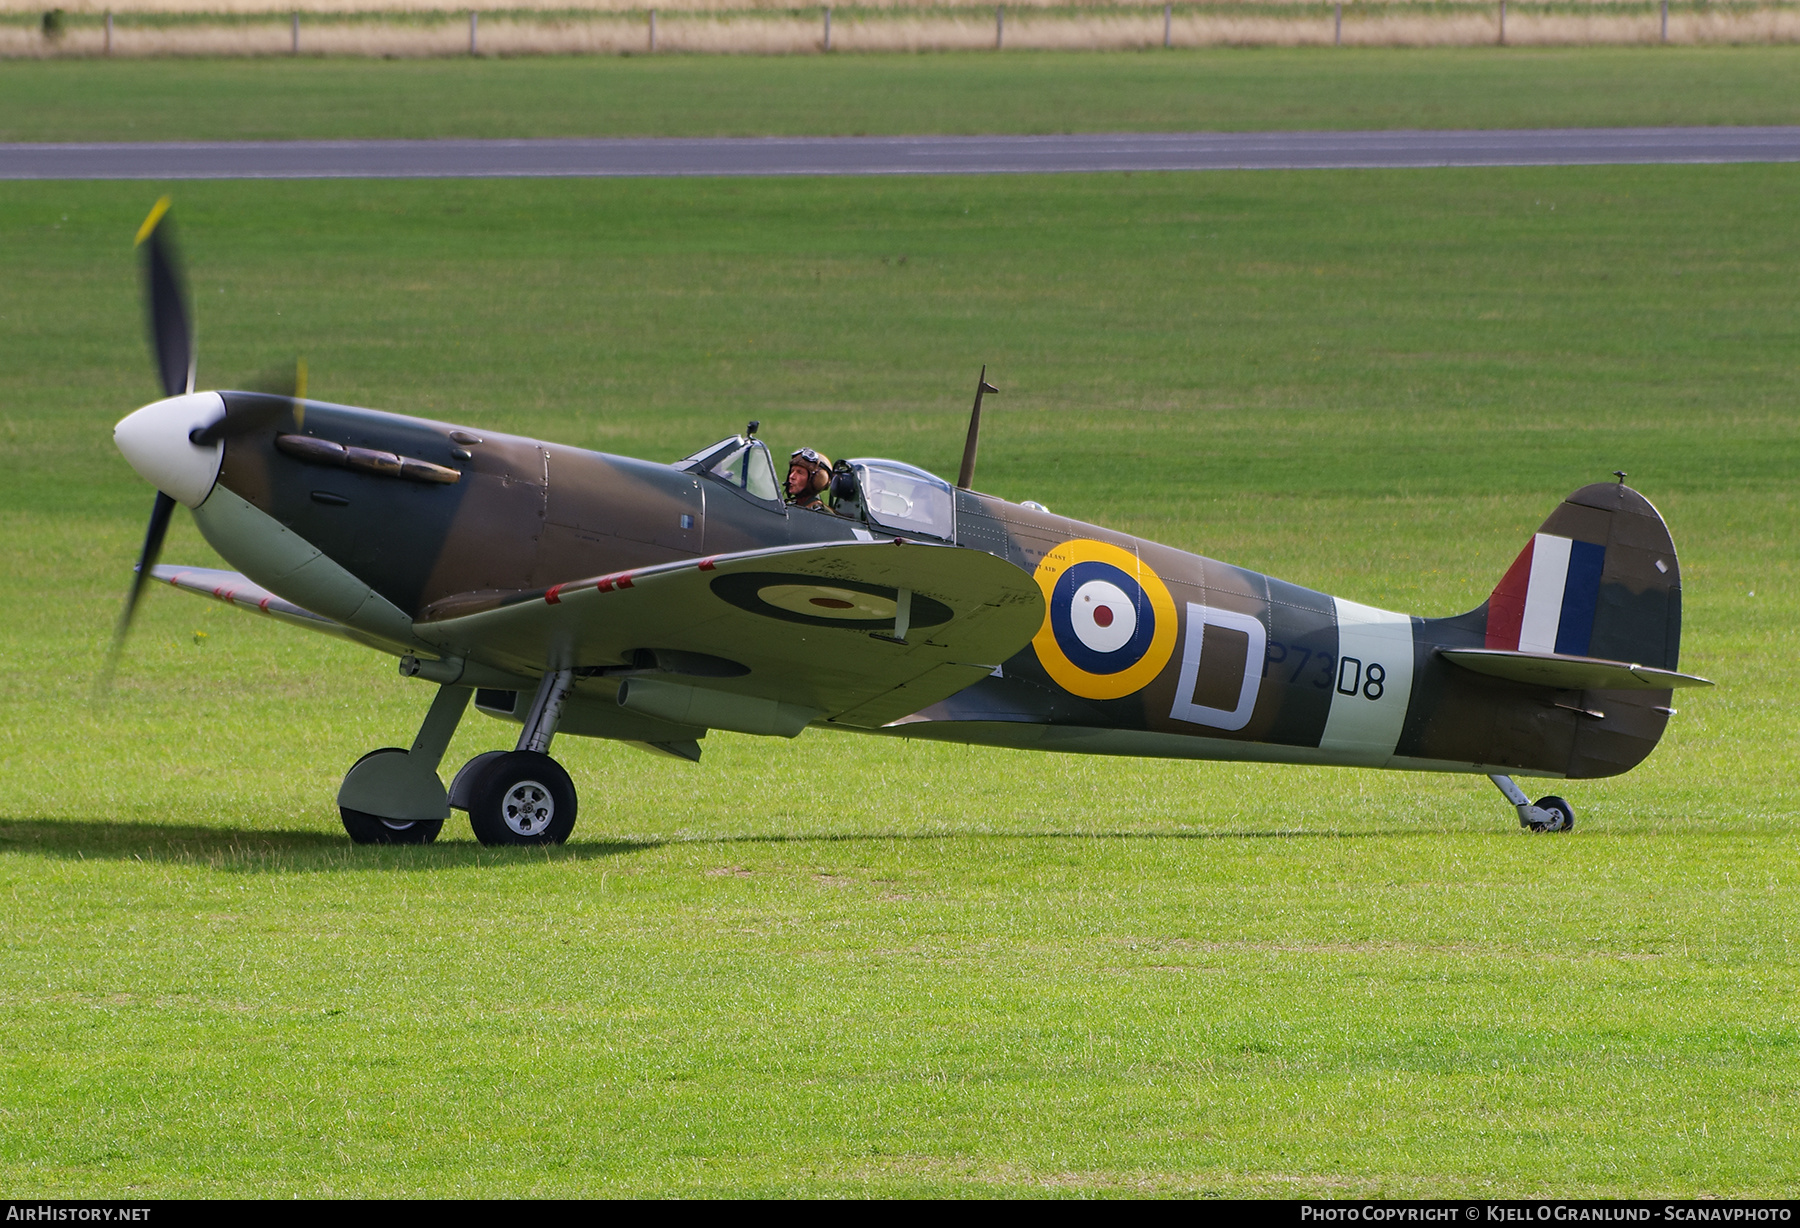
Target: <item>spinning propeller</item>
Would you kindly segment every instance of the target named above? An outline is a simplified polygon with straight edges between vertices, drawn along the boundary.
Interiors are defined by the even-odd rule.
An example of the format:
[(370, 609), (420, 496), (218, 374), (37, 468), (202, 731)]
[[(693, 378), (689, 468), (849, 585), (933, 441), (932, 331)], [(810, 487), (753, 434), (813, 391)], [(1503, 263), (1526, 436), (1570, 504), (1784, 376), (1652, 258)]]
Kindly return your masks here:
[[(136, 234), (135, 245), (142, 254), (142, 274), (149, 340), (165, 398), (177, 398), (195, 392), (196, 349), (185, 281), (169, 218), (170, 198), (159, 198)], [(296, 364), (291, 382), (278, 377), (259, 381), (270, 397), (222, 403), (224, 412), (187, 430), (188, 443), (198, 448), (210, 448), (230, 438), (272, 426), (291, 413), (297, 423), (302, 417), (306, 375), (304, 360)], [(104, 694), (110, 685), (140, 598), (160, 553), (178, 499), (160, 488), (154, 501), (140, 554), (99, 682), (99, 693)]]

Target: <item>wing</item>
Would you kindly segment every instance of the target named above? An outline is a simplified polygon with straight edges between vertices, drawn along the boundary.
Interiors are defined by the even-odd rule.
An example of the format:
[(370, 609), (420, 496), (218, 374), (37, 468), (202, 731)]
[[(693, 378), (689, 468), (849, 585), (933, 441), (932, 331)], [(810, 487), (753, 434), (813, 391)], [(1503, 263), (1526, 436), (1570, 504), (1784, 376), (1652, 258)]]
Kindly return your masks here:
[(792, 732), (814, 718), (873, 728), (928, 706), (978, 680), (1030, 642), (1044, 620), (1044, 600), (1032, 576), (1003, 559), (972, 549), (907, 542), (786, 547), (699, 559), (572, 582), (474, 612), (416, 624), (417, 634), (452, 655), (530, 676), (555, 667), (649, 682), (664, 706), (695, 691), (718, 702), (693, 708), (692, 721), (731, 729), (730, 717), (706, 721), (706, 712), (744, 711), (743, 704), (774, 704), (798, 718)]
[(374, 644), (349, 627), (299, 606), (266, 590), (239, 573), (217, 569), (158, 565), (151, 569), (151, 578), (187, 592), (212, 597), (239, 608), (278, 620), (360, 643)]

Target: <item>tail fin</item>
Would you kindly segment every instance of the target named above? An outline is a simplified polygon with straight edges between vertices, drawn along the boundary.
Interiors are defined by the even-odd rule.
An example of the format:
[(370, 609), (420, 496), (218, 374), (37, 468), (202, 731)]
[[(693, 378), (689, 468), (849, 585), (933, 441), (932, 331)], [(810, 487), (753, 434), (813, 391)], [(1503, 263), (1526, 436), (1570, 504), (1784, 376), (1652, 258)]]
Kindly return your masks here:
[(1546, 520), (1503, 577), (1486, 604), (1485, 648), (1492, 650), (1555, 654), (1641, 664), (1669, 672), (1678, 669), (1681, 616), (1680, 569), (1671, 536), (1659, 513), (1641, 494), (1621, 484), (1599, 483), (1572, 493)]
[(1503, 770), (1581, 778), (1612, 776), (1631, 769), (1652, 751), (1667, 727), (1674, 688), (1711, 685), (1707, 680), (1678, 673), (1681, 609), (1681, 574), (1669, 532), (1650, 502), (1621, 483), (1591, 485), (1573, 493), (1550, 514), (1483, 605), (1454, 618), (1425, 620), (1419, 633), (1429, 648), (1426, 667), (1416, 671), (1413, 698), (1397, 754), (1435, 761), (1497, 765)]

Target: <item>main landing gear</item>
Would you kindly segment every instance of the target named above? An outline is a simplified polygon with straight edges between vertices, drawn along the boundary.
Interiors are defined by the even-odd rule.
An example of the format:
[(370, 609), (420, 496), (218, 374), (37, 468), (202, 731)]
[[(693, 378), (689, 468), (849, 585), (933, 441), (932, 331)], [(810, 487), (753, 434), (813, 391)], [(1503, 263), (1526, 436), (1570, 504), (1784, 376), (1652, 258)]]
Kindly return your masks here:
[(436, 771), (472, 694), (471, 688), (442, 685), (410, 750), (386, 748), (368, 753), (353, 766), (339, 791), (340, 816), (355, 843), (427, 843), (436, 839), (452, 808), (467, 810), (476, 839), (487, 845), (545, 845), (565, 842), (575, 825), (578, 811), (577, 793), (567, 772), (547, 754), (574, 678), (571, 670), (546, 672), (531, 706), (515, 750), (486, 752), (465, 763), (446, 792)]
[(1572, 807), (1564, 798), (1552, 795), (1541, 798), (1534, 804), (1530, 803), (1526, 795), (1508, 775), (1495, 775), (1488, 777), (1514, 806), (1518, 813), (1521, 826), (1535, 833), (1567, 832), (1575, 825)]
[(538, 845), (563, 843), (571, 832), (577, 819), (577, 795), (568, 773), (547, 754), (574, 678), (571, 670), (547, 672), (530, 706), (515, 751), (479, 754), (460, 770), (450, 790), (450, 805), (467, 810), (476, 839), (486, 845)]
[(382, 748), (364, 755), (352, 767), (340, 787), (338, 799), (341, 820), (352, 840), (360, 844), (422, 844), (435, 841), (450, 811), (447, 795), (436, 770), (473, 693), (470, 688), (445, 685), (440, 688), (410, 749)]

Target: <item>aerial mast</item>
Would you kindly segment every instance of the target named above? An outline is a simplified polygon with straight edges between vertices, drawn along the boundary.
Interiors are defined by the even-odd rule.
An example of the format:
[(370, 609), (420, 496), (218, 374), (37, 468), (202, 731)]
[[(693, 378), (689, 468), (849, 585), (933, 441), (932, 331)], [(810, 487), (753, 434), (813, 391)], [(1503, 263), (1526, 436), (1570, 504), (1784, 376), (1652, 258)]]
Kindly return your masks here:
[(984, 363), (980, 375), (972, 409), (957, 485), (961, 489), (970, 489), (976, 461), (979, 439), (980, 417), (983, 398), (986, 393), (998, 393), (998, 389), (986, 381)]

